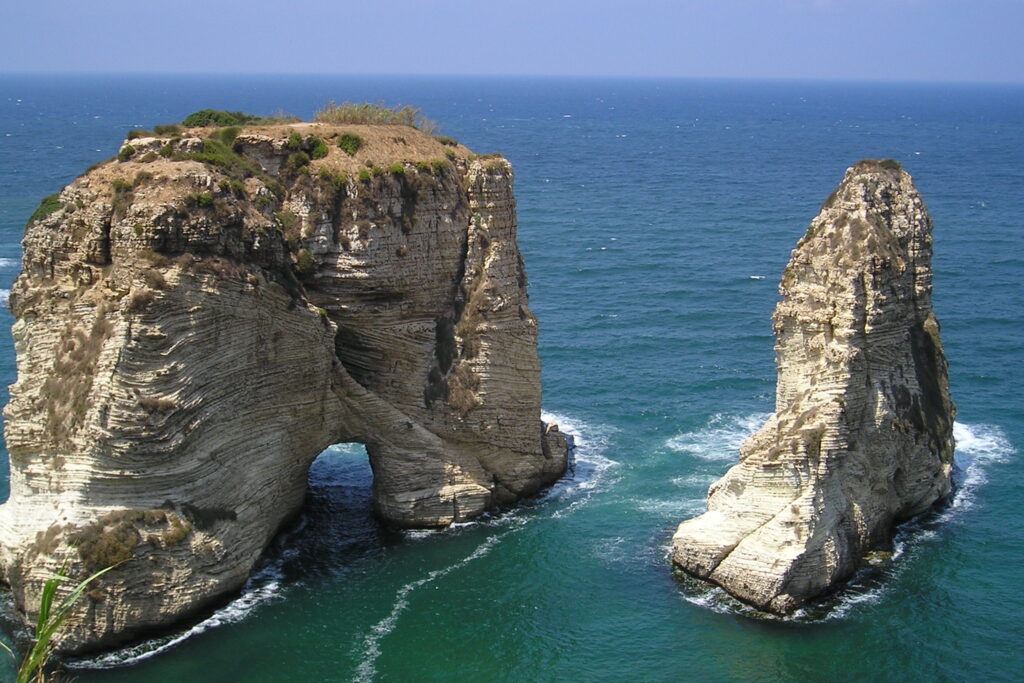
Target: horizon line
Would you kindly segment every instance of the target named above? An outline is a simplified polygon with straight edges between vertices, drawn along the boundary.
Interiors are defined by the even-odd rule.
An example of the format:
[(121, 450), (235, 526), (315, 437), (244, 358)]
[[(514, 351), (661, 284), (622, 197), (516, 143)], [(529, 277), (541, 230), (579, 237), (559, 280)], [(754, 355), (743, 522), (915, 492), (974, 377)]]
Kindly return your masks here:
[(568, 80), (671, 81), (700, 81), (704, 82), (723, 81), (754, 83), (859, 84), (896, 85), (979, 85), (1024, 86), (1024, 81), (986, 80), (953, 80), (898, 78), (873, 78), (839, 76), (821, 77), (795, 76), (705, 76), (683, 75), (619, 74), (541, 74), (519, 73), (498, 74), (444, 73), (405, 73), (391, 72), (369, 73), (278, 71), (205, 72), (193, 71), (125, 71), (73, 70), (57, 71), (31, 70), (23, 71), (0, 71), (0, 77), (80, 77), (85, 76), (108, 77), (136, 77), (140, 76), (179, 77), (286, 77), (375, 78), (504, 79)]

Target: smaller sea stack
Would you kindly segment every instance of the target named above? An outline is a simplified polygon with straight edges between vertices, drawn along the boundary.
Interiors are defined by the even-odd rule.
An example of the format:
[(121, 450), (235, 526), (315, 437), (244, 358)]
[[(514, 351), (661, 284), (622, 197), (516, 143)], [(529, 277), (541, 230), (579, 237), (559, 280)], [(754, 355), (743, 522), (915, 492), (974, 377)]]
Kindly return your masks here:
[(865, 160), (851, 166), (792, 253), (779, 287), (781, 298), (773, 315), (778, 373), (775, 414), (741, 446), (740, 461), (709, 489), (707, 513), (681, 523), (673, 539), (673, 562), (688, 573), (719, 585), (734, 596), (765, 611), (786, 615), (850, 577), (869, 551), (890, 547), (894, 525), (927, 510), (950, 493), (955, 407), (949, 397), (946, 364), (931, 303), (932, 222), (912, 180), (897, 162)]

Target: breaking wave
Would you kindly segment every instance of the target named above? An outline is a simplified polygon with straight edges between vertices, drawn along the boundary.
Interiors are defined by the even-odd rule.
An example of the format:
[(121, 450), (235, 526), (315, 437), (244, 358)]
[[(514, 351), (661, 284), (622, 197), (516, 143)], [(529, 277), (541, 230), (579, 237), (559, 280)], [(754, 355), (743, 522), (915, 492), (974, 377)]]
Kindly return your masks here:
[(240, 596), (195, 625), (182, 632), (148, 640), (129, 647), (87, 658), (67, 660), (64, 665), (73, 669), (109, 669), (134, 664), (168, 651), (186, 640), (216, 627), (239, 622), (247, 617), (261, 606), (281, 596), (281, 583), (283, 576), (282, 561), (267, 563), (249, 578)]
[(683, 598), (692, 604), (718, 612), (740, 613), (787, 621), (820, 621), (840, 619), (863, 605), (878, 604), (889, 589), (891, 578), (906, 569), (907, 564), (896, 562), (911, 549), (939, 538), (941, 527), (974, 507), (980, 490), (988, 481), (988, 473), (993, 465), (1009, 461), (1016, 451), (1000, 427), (986, 424), (967, 424), (956, 422), (953, 427), (956, 446), (954, 457), (953, 493), (947, 505), (939, 511), (926, 513), (898, 527), (895, 536), (891, 556), (886, 560), (861, 570), (837, 593), (819, 603), (810, 605), (785, 618), (764, 614), (732, 597), (721, 588), (690, 577), (683, 577)]
[(683, 433), (668, 440), (665, 445), (671, 450), (709, 461), (737, 461), (740, 446), (746, 438), (752, 434), (770, 417), (771, 413), (758, 413), (742, 416), (718, 413), (713, 415), (705, 426), (695, 431)]
[[(374, 625), (363, 638), (361, 646), (362, 658), (355, 675), (357, 680), (371, 680), (376, 673), (375, 664), (380, 654), (381, 641), (395, 628), (402, 613), (407, 608), (410, 594), (487, 554), (509, 534), (515, 533), (533, 518), (562, 517), (584, 505), (593, 495), (615, 482), (607, 475), (618, 464), (604, 456), (614, 429), (606, 427), (592, 427), (583, 421), (546, 412), (542, 418), (548, 422), (557, 422), (561, 430), (574, 439), (575, 466), (572, 471), (534, 501), (529, 501), (505, 513), (484, 516), (482, 520), (452, 525), (449, 529), (437, 531), (406, 531), (405, 536), (411, 539), (424, 539), (438, 534), (459, 533), (467, 527), (484, 525), (505, 529), (485, 540), (466, 557), (448, 566), (431, 572), (422, 578), (404, 585), (397, 591), (390, 613)], [(132, 665), (170, 650), (191, 638), (217, 627), (240, 622), (268, 603), (281, 598), (285, 590), (284, 567), (296, 551), (288, 549), (292, 541), (302, 530), (303, 520), (300, 524), (276, 541), (277, 550), (268, 553), (259, 569), (249, 578), (240, 596), (184, 631), (145, 641), (129, 647), (91, 657), (70, 660), (64, 663), (71, 669), (107, 669)], [(352, 455), (358, 453), (361, 445), (341, 444), (328, 448), (331, 453)], [(533, 509), (555, 507), (549, 514), (530, 515)], [(312, 476), (330, 476), (311, 472)]]
[[(408, 606), (411, 593), (489, 553), (508, 536), (518, 532), (534, 519), (562, 518), (577, 510), (588, 502), (596, 492), (605, 490), (618, 480), (608, 476), (618, 463), (604, 456), (614, 429), (602, 426), (594, 427), (582, 421), (561, 414), (545, 413), (541, 417), (546, 423), (557, 422), (560, 429), (573, 439), (574, 447), (574, 465), (570, 472), (533, 503), (526, 503), (508, 512), (493, 516), (485, 516), (481, 520), (453, 525), (447, 530), (406, 532), (407, 536), (423, 539), (436, 534), (457, 533), (467, 527), (485, 525), (508, 529), (489, 537), (464, 558), (446, 567), (432, 571), (425, 576), (402, 586), (396, 592), (390, 613), (374, 625), (363, 638), (360, 649), (361, 659), (355, 673), (355, 681), (371, 681), (377, 673), (376, 662), (381, 654), (381, 641), (397, 627), (400, 616)], [(530, 515), (536, 508), (547, 508), (553, 504), (555, 508), (550, 514)]]

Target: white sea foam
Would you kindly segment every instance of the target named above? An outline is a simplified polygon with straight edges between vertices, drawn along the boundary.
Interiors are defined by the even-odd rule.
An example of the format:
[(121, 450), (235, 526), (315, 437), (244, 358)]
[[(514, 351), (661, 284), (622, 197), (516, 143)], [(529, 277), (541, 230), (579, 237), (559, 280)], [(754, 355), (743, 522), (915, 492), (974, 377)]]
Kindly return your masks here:
[(355, 672), (355, 681), (370, 681), (376, 674), (376, 662), (381, 653), (381, 641), (396, 628), (399, 618), (408, 606), (411, 593), (487, 554), (507, 536), (519, 531), (535, 519), (562, 518), (586, 504), (596, 492), (603, 490), (615, 481), (607, 475), (618, 463), (603, 456), (614, 429), (606, 427), (593, 427), (582, 421), (560, 414), (544, 412), (541, 418), (548, 423), (557, 423), (561, 431), (573, 438), (575, 465), (573, 471), (557, 483), (538, 501), (539, 505), (564, 503), (548, 515), (529, 515), (520, 508), (495, 516), (484, 516), (481, 520), (452, 525), (448, 529), (437, 531), (406, 531), (406, 537), (421, 540), (440, 534), (459, 533), (467, 527), (481, 526), (512, 527), (487, 539), (468, 556), (450, 566), (431, 572), (421, 579), (403, 585), (396, 593), (391, 612), (371, 628), (363, 638), (361, 650), (362, 659)]
[[(819, 620), (824, 621), (837, 620), (843, 618), (853, 610), (862, 606), (879, 604), (887, 591), (887, 586), (883, 585), (869, 590), (850, 589), (843, 592), (838, 598), (837, 602), (830, 610), (827, 615)], [(806, 610), (798, 610), (790, 619), (799, 620), (807, 618)]]
[(747, 606), (736, 600), (722, 589), (716, 586), (708, 586), (703, 590), (688, 590), (682, 594), (683, 599), (696, 606), (721, 614), (746, 611)]
[(720, 477), (715, 474), (690, 474), (673, 478), (670, 480), (673, 485), (679, 488), (687, 489), (694, 488), (704, 491)]
[(5, 306), (8, 304), (9, 300), (10, 291), (7, 289), (0, 289), (0, 304)]
[(608, 426), (594, 426), (577, 419), (560, 414), (544, 412), (541, 418), (548, 423), (557, 423), (561, 431), (572, 437), (575, 446), (573, 456), (574, 462), (572, 472), (554, 485), (542, 498), (541, 502), (570, 500), (569, 504), (554, 511), (551, 516), (555, 518), (561, 518), (571, 514), (588, 503), (596, 492), (607, 490), (619, 479), (613, 473), (619, 463), (608, 458), (604, 454), (616, 429)]
[(281, 596), (281, 580), (283, 576), (281, 570), (281, 562), (266, 565), (250, 577), (240, 596), (202, 621), (179, 633), (145, 641), (129, 647), (88, 658), (76, 659), (65, 662), (70, 669), (109, 669), (134, 664), (167, 651), (188, 639), (216, 627), (241, 621), (247, 617), (260, 606)]
[[(371, 680), (375, 674), (375, 663), (380, 654), (380, 641), (394, 629), (401, 614), (407, 608), (409, 594), (485, 555), (507, 535), (516, 532), (533, 519), (557, 518), (568, 514), (588, 501), (594, 493), (614, 482), (607, 475), (618, 463), (603, 456), (614, 428), (592, 427), (582, 421), (560, 414), (543, 413), (545, 422), (557, 422), (562, 431), (573, 437), (575, 444), (575, 470), (555, 485), (538, 501), (540, 505), (556, 501), (569, 504), (559, 506), (549, 515), (528, 516), (521, 508), (470, 522), (453, 524), (446, 530), (406, 531), (406, 538), (421, 540), (441, 534), (458, 533), (475, 526), (492, 526), (507, 529), (488, 538), (468, 556), (450, 566), (431, 572), (421, 579), (405, 584), (396, 594), (391, 612), (373, 627), (363, 640), (363, 658), (356, 672), (356, 680)], [(169, 650), (188, 639), (218, 626), (239, 622), (247, 617), (260, 606), (282, 596), (283, 564), (297, 552), (287, 548), (289, 538), (298, 534), (305, 524), (305, 517), (300, 517), (299, 525), (279, 542), (286, 548), (250, 578), (240, 596), (202, 621), (184, 631), (97, 656), (67, 661), (69, 667), (79, 669), (107, 669), (134, 664)], [(326, 449), (333, 455), (350, 456), (364, 454), (361, 444), (337, 444)]]
[(633, 554), (629, 546), (629, 540), (624, 537), (620, 536), (611, 538), (601, 539), (592, 545), (594, 556), (601, 561), (614, 564), (632, 560)]
[[(1007, 461), (1017, 452), (999, 427), (985, 424), (972, 425), (956, 422), (954, 426), (954, 437), (956, 441), (954, 481), (955, 492), (948, 506), (940, 514), (928, 513), (903, 525), (896, 531), (891, 558), (883, 564), (886, 580), (880, 584), (868, 585), (855, 576), (848, 586), (824, 604), (825, 614), (821, 614), (821, 605), (799, 610), (782, 621), (819, 621), (840, 619), (862, 606), (876, 604), (884, 598), (893, 576), (905, 570), (911, 558), (903, 559), (910, 550), (940, 537), (940, 526), (974, 507), (978, 492), (988, 480), (987, 474), (992, 465)], [(719, 612), (747, 613), (754, 609), (734, 599), (718, 587), (705, 585), (683, 591), (683, 597), (693, 604)]]
[(685, 518), (705, 512), (705, 502), (703, 497), (698, 498), (675, 498), (665, 499), (655, 498), (639, 499), (632, 501), (634, 507), (640, 511), (666, 520), (678, 522)]
[(376, 674), (376, 662), (381, 653), (380, 644), (382, 639), (394, 631), (401, 613), (409, 606), (409, 595), (415, 590), (449, 574), (454, 571), (489, 553), (510, 531), (487, 539), (471, 553), (461, 560), (444, 568), (432, 571), (422, 578), (404, 585), (397, 591), (390, 613), (374, 625), (363, 639), (362, 648), (363, 657), (355, 672), (354, 681), (371, 681)]
[(719, 413), (712, 416), (704, 426), (692, 432), (685, 432), (667, 440), (664, 445), (670, 450), (690, 456), (697, 461), (692, 463), (696, 471), (673, 478), (671, 482), (679, 491), (670, 499), (654, 499), (637, 501), (638, 510), (670, 520), (677, 521), (703, 513), (706, 508), (706, 495), (709, 486), (722, 476), (722, 463), (737, 463), (739, 447), (746, 438), (760, 427), (768, 417), (768, 413), (755, 413), (744, 416)]
[[(912, 549), (939, 538), (942, 525), (970, 510), (974, 506), (977, 493), (988, 481), (987, 474), (992, 465), (1005, 462), (1017, 452), (999, 427), (983, 424), (974, 425), (955, 422), (954, 427), (956, 469), (953, 478), (955, 492), (948, 506), (939, 515), (927, 514), (906, 523), (899, 528), (894, 539), (893, 550), (887, 573), (888, 578), (905, 571), (911, 558), (903, 559)], [(883, 599), (890, 582), (868, 588), (854, 580), (849, 588), (838, 593), (835, 603), (823, 619), (830, 620), (842, 618), (861, 605), (877, 603)]]
[(572, 438), (574, 445), (573, 459), (574, 463), (569, 473), (553, 485), (532, 504), (528, 503), (497, 514), (485, 514), (471, 521), (452, 524), (443, 529), (405, 530), (402, 535), (411, 540), (423, 540), (439, 535), (457, 533), (463, 529), (484, 526), (501, 528), (524, 524), (534, 518), (530, 510), (556, 502), (564, 503), (549, 515), (553, 518), (560, 518), (572, 513), (588, 502), (595, 492), (606, 490), (618, 479), (608, 475), (619, 464), (603, 456), (610, 437), (617, 430), (609, 427), (593, 427), (582, 421), (560, 414), (542, 412), (543, 422), (558, 424), (560, 430)]
[(344, 443), (334, 444), (326, 448), (324, 453), (329, 453), (333, 455), (344, 456), (366, 456), (365, 446), (360, 443)]
[(712, 416), (705, 426), (695, 431), (683, 433), (668, 440), (665, 445), (669, 449), (709, 461), (737, 461), (739, 448), (743, 441), (761, 426), (771, 413), (758, 413), (742, 416), (718, 413)]
[(998, 427), (986, 424), (970, 425), (954, 422), (955, 452), (955, 462), (960, 471), (959, 476), (954, 475), (954, 481), (957, 487), (950, 507), (942, 516), (947, 518), (974, 506), (976, 490), (988, 482), (987, 473), (992, 464), (1005, 462), (1011, 458), (1016, 452), (1002, 430)]
[(0, 268), (5, 268), (16, 267), (20, 265), (19, 259), (13, 258), (0, 258)]

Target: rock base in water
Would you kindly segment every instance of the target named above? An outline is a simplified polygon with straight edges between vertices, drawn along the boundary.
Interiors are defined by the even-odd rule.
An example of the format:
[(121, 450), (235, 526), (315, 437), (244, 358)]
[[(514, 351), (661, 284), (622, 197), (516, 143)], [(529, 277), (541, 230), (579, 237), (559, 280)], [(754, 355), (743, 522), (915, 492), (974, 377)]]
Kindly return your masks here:
[(780, 284), (781, 300), (773, 314), (778, 372), (776, 412), (741, 448), (740, 462), (709, 489), (707, 512), (680, 525), (673, 539), (672, 561), (688, 573), (716, 583), (736, 597), (766, 611), (785, 615), (851, 576), (867, 552), (890, 544), (894, 524), (923, 512), (948, 495), (952, 465), (954, 407), (948, 395), (947, 368), (931, 303), (931, 220), (910, 178), (894, 161), (863, 161), (851, 167), (793, 252)]
[(11, 292), (18, 374), (4, 417), (11, 462), (11, 497), (0, 509), (0, 563), (18, 605), (30, 617), (37, 611), (42, 583), (68, 558), (71, 577), (118, 564), (94, 586), (60, 642), (64, 650), (104, 647), (186, 617), (241, 586), (274, 534), (303, 504), (309, 465), (329, 444), (365, 443), (374, 474), (373, 495), (378, 515), (395, 526), (444, 526), (511, 503), (555, 481), (566, 468), (566, 441), (558, 429), (541, 423), (537, 323), (528, 308), (524, 265), (517, 246), (511, 166), (501, 157), (473, 157), (466, 148), (406, 126), (300, 124), (190, 130), (127, 141), (118, 157), (91, 170), (44, 203), (25, 231), (23, 270)]

